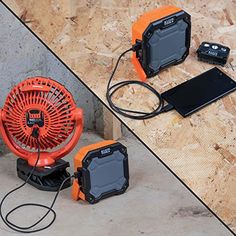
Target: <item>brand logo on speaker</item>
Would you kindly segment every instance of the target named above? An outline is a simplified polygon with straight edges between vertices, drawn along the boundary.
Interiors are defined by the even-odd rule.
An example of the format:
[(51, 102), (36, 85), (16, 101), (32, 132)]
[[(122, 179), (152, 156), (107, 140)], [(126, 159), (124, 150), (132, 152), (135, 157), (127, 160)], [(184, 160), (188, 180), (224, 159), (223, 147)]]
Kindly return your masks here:
[(110, 148), (106, 148), (106, 149), (101, 150), (101, 154), (103, 155), (108, 154), (112, 151), (111, 150)]
[(170, 18), (166, 20), (163, 22), (164, 26), (170, 25), (170, 24), (174, 23), (175, 20), (173, 16), (172, 18)]

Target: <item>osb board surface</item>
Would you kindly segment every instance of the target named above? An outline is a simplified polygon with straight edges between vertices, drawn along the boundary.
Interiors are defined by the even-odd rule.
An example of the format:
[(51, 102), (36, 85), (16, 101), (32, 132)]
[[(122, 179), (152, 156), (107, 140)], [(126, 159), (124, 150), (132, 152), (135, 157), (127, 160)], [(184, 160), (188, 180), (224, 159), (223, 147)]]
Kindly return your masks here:
[[(146, 121), (137, 121), (121, 118), (187, 185), (221, 218), (236, 232), (236, 118), (236, 93), (233, 93), (187, 118), (182, 118), (175, 110)], [(156, 1), (134, 0), (104, 1), (46, 0), (42, 1), (16, 0), (6, 0), (6, 2), (16, 13), (69, 67), (73, 69), (86, 84), (105, 102), (105, 96), (106, 84), (116, 59), (120, 53), (130, 47), (132, 22), (142, 13), (160, 5)], [(192, 38), (190, 54), (184, 63), (170, 68), (149, 81), (160, 93), (211, 68), (211, 65), (197, 61), (195, 51), (202, 40), (213, 41), (228, 45), (232, 49), (228, 64), (222, 69), (236, 80), (236, 1), (216, 1), (212, 0), (196, 1), (172, 1), (161, 1), (161, 5), (172, 4), (183, 8), (192, 15)], [(134, 87), (130, 87), (118, 93), (119, 103), (131, 107), (141, 107), (150, 108), (156, 103), (145, 89), (138, 90)], [(128, 56), (121, 64), (115, 77), (115, 81), (126, 79), (138, 79)]]

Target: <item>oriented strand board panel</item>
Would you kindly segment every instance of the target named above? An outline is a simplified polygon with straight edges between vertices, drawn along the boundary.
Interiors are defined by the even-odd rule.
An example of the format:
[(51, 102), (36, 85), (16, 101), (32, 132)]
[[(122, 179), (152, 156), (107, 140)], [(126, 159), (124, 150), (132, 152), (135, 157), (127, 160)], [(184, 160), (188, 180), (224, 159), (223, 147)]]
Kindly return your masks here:
[[(174, 111), (167, 113), (146, 121), (137, 121), (121, 118), (187, 185), (215, 212), (227, 223), (230, 228), (236, 232), (236, 93), (233, 93), (187, 118), (183, 118)], [(16, 13), (71, 69), (105, 102), (106, 84), (117, 57), (125, 50), (130, 47), (132, 22), (142, 13), (159, 6), (158, 1), (144, 0), (98, 0), (94, 1), (52, 0), (39, 1), (35, 0), (4, 0)], [(186, 61), (182, 64), (168, 69), (149, 81), (158, 91), (162, 92), (211, 68), (211, 65), (197, 61), (195, 51), (202, 40), (213, 41), (228, 45), (232, 49), (228, 65), (222, 69), (236, 80), (236, 0), (210, 0), (192, 1), (162, 0), (161, 4), (172, 4), (181, 7), (192, 15), (192, 38), (190, 54)], [(130, 108), (134, 106), (139, 107), (152, 108), (156, 101), (146, 90), (131, 86), (117, 94), (117, 102)], [(120, 66), (114, 81), (134, 79), (138, 79), (128, 55)]]

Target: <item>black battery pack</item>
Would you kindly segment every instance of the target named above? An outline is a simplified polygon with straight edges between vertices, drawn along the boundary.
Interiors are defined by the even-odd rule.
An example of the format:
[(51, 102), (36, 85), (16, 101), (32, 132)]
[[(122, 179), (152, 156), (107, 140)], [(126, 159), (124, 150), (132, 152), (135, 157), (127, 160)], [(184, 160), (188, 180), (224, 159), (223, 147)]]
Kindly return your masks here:
[(230, 51), (230, 48), (226, 46), (220, 44), (207, 42), (202, 42), (197, 51), (198, 59), (202, 61), (207, 62), (211, 64), (214, 64), (224, 66), (226, 63), (228, 59)]

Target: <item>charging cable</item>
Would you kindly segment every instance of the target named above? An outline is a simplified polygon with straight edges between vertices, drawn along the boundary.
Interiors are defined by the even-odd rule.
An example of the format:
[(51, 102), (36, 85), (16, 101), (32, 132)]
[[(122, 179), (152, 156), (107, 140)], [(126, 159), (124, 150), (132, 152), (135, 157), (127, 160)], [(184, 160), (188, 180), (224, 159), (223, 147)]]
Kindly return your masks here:
[[(138, 42), (139, 43), (134, 44), (131, 48), (123, 52), (119, 57), (113, 70), (108, 82), (107, 87), (106, 97), (109, 104), (112, 109), (119, 114), (125, 117), (126, 117), (137, 120), (142, 120), (151, 118), (156, 116), (162, 113), (162, 112), (166, 112), (173, 109), (173, 106), (170, 104), (164, 105), (164, 101), (159, 92), (153, 88), (153, 87), (146, 83), (141, 81), (136, 80), (122, 81), (117, 83), (113, 85), (111, 85), (112, 80), (114, 76), (120, 62), (123, 56), (129, 52), (134, 51), (132, 52), (138, 51), (141, 46), (142, 45)], [(112, 98), (115, 93), (120, 89), (124, 87), (133, 84), (143, 86), (156, 96), (159, 102), (158, 106), (152, 111), (150, 112), (141, 111), (126, 109), (118, 106), (113, 102)]]
[[(40, 158), (40, 146), (38, 138), (39, 134), (39, 132), (38, 128), (34, 128), (32, 134), (32, 136), (36, 139), (37, 143), (38, 154), (37, 159), (29, 175), (25, 181), (24, 182), (24, 183), (8, 192), (3, 198), (0, 203), (0, 216), (4, 223), (11, 229), (17, 232), (22, 233), (33, 233), (41, 231), (46, 229), (50, 227), (54, 222), (56, 218), (56, 213), (53, 209), (53, 207), (61, 190), (66, 182), (70, 179), (76, 177), (73, 175), (71, 176), (66, 178), (61, 184), (50, 206), (42, 205), (44, 204), (32, 203), (27, 203), (17, 206), (11, 210), (4, 216), (3, 215), (2, 210), (3, 204), (9, 195), (20, 189), (26, 185), (32, 176), (37, 166), (38, 162)], [(47, 212), (37, 221), (33, 224), (29, 226), (24, 227), (14, 224), (9, 218), (13, 213), (19, 209), (27, 206), (31, 206), (40, 208), (45, 209), (47, 209)], [(53, 217), (51, 221), (45, 226), (36, 229), (32, 229), (45, 219), (49, 213), (53, 213)]]

